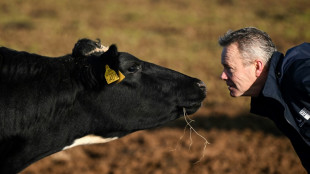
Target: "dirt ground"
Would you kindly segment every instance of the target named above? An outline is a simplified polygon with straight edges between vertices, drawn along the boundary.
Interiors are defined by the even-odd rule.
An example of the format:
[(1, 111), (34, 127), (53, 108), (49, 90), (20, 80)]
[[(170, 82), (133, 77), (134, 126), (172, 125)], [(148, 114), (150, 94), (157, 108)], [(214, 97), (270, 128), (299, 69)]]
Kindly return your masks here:
[(183, 117), (162, 127), (149, 130), (140, 131), (109, 143), (95, 145), (81, 146), (57, 153), (51, 156), (45, 158), (33, 164), (23, 171), (22, 174), (77, 174), (81, 173), (86, 174), (188, 174), (192, 173), (195, 174), (306, 174), (288, 139), (279, 132), (270, 121), (256, 116), (245, 114), (241, 114), (233, 117), (220, 114), (206, 114), (201, 111), (190, 117), (196, 121), (192, 125), (200, 134), (207, 138), (210, 143), (204, 148), (204, 140), (192, 132), (191, 137), (187, 128), (184, 135), (184, 129), (186, 125)]
[(237, 0), (198, 0), (194, 1), (184, 0), (124, 0), (120, 1), (110, 0), (92, 0), (88, 1), (70, 0), (63, 1), (47, 0), (0, 0), (0, 45), (47, 56), (59, 56), (70, 53), (76, 41), (80, 38), (101, 39), (103, 44), (117, 44), (120, 51), (128, 52), (146, 61), (161, 65), (200, 79), (206, 83), (208, 88), (208, 95), (206, 105), (190, 118), (195, 120), (193, 127), (211, 143), (204, 148), (204, 141), (198, 136), (193, 133), (190, 139), (188, 128), (183, 139), (179, 141), (183, 134), (186, 123), (183, 118), (169, 123), (159, 128), (137, 132), (109, 143), (96, 145), (80, 146), (60, 152), (40, 160), (20, 173), (25, 174), (157, 174), (306, 174), (288, 139), (280, 133), (271, 122), (263, 118), (250, 115), (246, 112), (235, 111), (248, 107), (249, 103), (239, 99), (230, 100), (226, 84), (220, 81), (219, 77), (223, 68), (220, 62), (220, 57), (222, 49), (218, 44), (218, 38), (224, 34), (228, 29), (237, 29), (248, 26), (253, 26), (264, 30), (271, 36), (279, 51), (284, 52), (293, 46), (310, 40), (309, 27), (310, 29), (310, 0), (304, 0), (291, 1), (287, 0), (278, 1), (262, 0), (251, 1)]

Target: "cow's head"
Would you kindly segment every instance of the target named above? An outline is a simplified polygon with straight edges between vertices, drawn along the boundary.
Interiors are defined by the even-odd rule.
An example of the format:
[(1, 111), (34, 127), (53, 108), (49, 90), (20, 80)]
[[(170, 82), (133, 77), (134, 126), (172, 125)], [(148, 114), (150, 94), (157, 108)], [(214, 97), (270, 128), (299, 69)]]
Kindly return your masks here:
[[(185, 108), (188, 114), (192, 114), (198, 110), (203, 100), (206, 96), (206, 87), (203, 82), (195, 78), (190, 77), (175, 71), (150, 63), (141, 60), (130, 54), (118, 51), (116, 45), (111, 45), (106, 52), (101, 52), (101, 55), (75, 54), (78, 57), (86, 57), (90, 66), (93, 79), (89, 81), (95, 90), (90, 90), (79, 98), (83, 103), (84, 111), (94, 117), (94, 133), (106, 137), (122, 136), (134, 131), (144, 129), (155, 127), (163, 124), (167, 122), (178, 118), (183, 115), (183, 108)], [(95, 44), (86, 40), (78, 42), (81, 49), (84, 48), (91, 49), (91, 47), (101, 47), (100, 44)], [(109, 72), (121, 79), (110, 79)], [(85, 54), (92, 50), (84, 50)], [(83, 47), (83, 43), (89, 46)]]

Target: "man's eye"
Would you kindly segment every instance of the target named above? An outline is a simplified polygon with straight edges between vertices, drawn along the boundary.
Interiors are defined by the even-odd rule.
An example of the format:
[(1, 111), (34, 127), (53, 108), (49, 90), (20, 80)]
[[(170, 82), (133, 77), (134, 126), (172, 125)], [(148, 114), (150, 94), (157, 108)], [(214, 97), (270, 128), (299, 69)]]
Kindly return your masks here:
[(225, 71), (230, 74), (235, 70), (231, 67), (228, 67), (228, 66), (224, 68), (224, 72)]
[(225, 66), (224, 69), (228, 70), (232, 70), (232, 68), (228, 66)]

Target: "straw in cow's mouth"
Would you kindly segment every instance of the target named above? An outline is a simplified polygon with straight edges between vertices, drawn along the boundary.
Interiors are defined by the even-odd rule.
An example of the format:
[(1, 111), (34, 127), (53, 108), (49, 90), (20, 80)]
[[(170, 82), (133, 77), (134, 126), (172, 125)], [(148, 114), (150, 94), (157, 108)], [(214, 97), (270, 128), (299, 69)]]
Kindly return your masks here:
[(192, 131), (197, 135), (203, 139), (204, 141), (204, 145), (201, 158), (197, 161), (196, 160), (195, 164), (200, 162), (204, 157), (205, 155), (205, 151), (208, 144), (210, 144), (205, 137), (200, 134), (192, 127), (191, 123), (195, 121), (196, 120), (191, 119), (186, 112), (186, 108), (183, 108), (184, 117), (186, 124), (185, 128), (184, 129), (183, 135), (180, 137), (177, 143), (176, 148), (171, 151), (175, 151), (176, 150), (178, 146), (180, 141), (182, 140), (185, 135), (187, 128), (188, 126), (190, 130), (189, 135), (190, 135), (189, 139), (190, 138), (189, 150), (190, 150), (192, 143), (193, 145), (192, 135)]

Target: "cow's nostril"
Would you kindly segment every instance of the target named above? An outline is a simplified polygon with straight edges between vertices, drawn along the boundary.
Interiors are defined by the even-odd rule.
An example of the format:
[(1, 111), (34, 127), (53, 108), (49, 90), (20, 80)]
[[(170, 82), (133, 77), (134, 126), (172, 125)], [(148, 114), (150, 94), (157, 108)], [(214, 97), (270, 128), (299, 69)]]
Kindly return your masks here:
[(199, 82), (197, 82), (198, 87), (206, 94), (206, 89), (207, 91), (205, 83), (201, 81)]
[(198, 87), (204, 89), (206, 88), (206, 86), (204, 82), (201, 81), (197, 83)]

